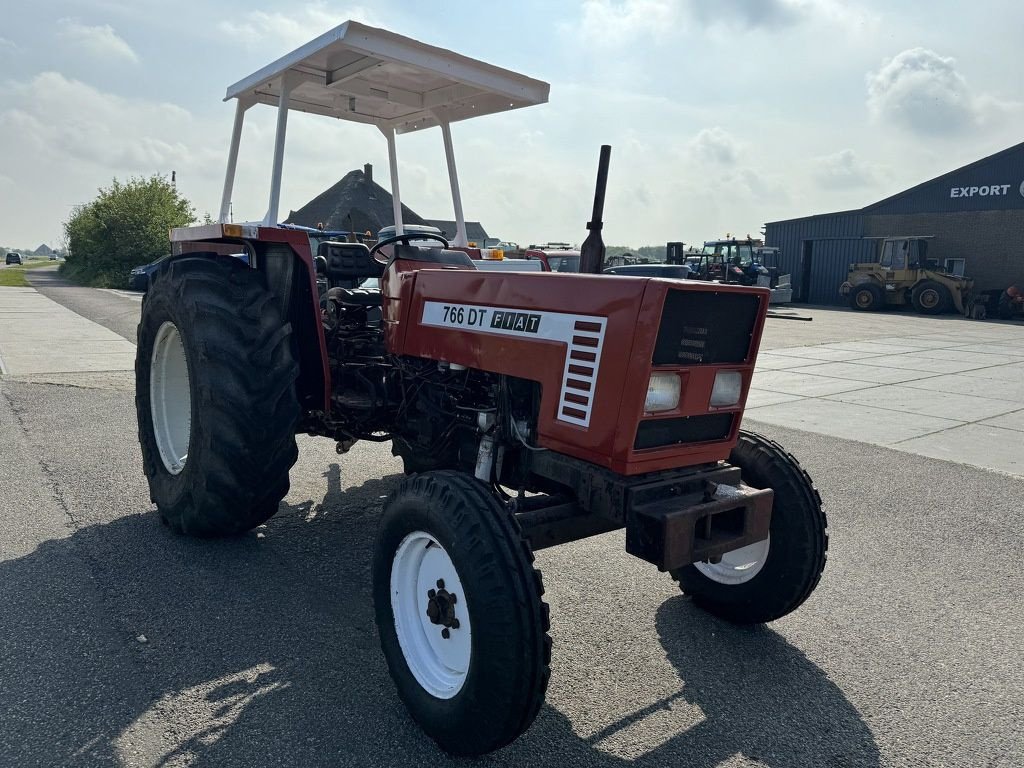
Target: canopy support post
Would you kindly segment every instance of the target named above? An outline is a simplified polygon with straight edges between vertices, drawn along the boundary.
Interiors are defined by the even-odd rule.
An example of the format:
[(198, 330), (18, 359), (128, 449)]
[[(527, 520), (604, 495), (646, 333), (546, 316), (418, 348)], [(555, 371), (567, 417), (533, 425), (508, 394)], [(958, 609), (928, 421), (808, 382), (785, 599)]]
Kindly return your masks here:
[(263, 224), (267, 226), (277, 226), (282, 176), (284, 150), (290, 94), (295, 84), (295, 80), (290, 69), (282, 75), (278, 109), (270, 193), (268, 208)]
[(398, 236), (404, 234), (402, 218), (402, 207), (400, 195), (395, 132), (393, 126), (377, 125), (386, 138), (388, 147), (388, 154), (393, 204), (395, 235)]
[(465, 248), (468, 244), (464, 214), (455, 160), (449, 120), (438, 117), (442, 133), (443, 140), (456, 222), (456, 235), (451, 245)]
[(223, 190), (219, 218), (219, 223), (228, 223), (234, 182), (236, 173), (237, 161), (244, 118), (244, 114), (254, 102), (250, 97), (238, 97), (236, 104), (236, 108)]

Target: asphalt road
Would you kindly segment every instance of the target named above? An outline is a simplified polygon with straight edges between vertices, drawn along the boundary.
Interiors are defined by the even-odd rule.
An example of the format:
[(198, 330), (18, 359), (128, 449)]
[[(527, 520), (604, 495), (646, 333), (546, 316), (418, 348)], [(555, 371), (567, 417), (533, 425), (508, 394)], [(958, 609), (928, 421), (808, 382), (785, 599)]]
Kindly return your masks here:
[[(0, 765), (5, 766), (338, 766), (438, 765), (452, 763), (410, 722), (394, 691), (378, 646), (369, 589), (370, 555), (381, 501), (397, 485), (399, 466), (383, 446), (360, 444), (340, 458), (329, 441), (303, 439), (287, 502), (265, 528), (230, 542), (205, 542), (176, 537), (161, 525), (149, 501), (136, 440), (132, 392), (112, 389), (0, 381)], [(831, 523), (830, 560), (820, 587), (801, 610), (766, 628), (738, 629), (703, 614), (678, 593), (666, 575), (624, 553), (621, 532), (538, 553), (551, 605), (554, 652), (548, 700), (532, 729), (514, 745), (478, 762), (514, 766), (807, 766), (1018, 766), (1024, 759), (1024, 627), (1024, 536), (1020, 523), (1024, 481), (849, 441), (772, 427), (765, 430), (800, 457), (822, 490)], [(97, 292), (101, 298), (69, 293), (83, 314), (97, 301), (111, 323), (124, 311), (111, 293)]]
[(139, 302), (112, 292), (77, 286), (64, 280), (56, 270), (44, 269), (26, 272), (26, 277), (30, 284), (40, 293), (79, 314), (113, 331), (134, 344), (136, 340), (136, 332), (141, 306)]

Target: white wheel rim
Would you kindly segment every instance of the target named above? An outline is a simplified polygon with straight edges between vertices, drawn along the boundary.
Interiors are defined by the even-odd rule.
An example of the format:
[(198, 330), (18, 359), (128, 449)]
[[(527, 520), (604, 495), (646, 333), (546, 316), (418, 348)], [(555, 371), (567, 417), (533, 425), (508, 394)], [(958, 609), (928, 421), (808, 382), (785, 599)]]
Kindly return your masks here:
[(764, 540), (746, 546), (725, 554), (719, 563), (699, 562), (694, 565), (705, 577), (719, 583), (729, 585), (736, 585), (746, 583), (755, 577), (761, 570), (766, 562), (770, 546), (770, 536)]
[[(427, 693), (439, 699), (450, 699), (460, 692), (468, 673), (471, 659), (471, 627), (465, 595), (457, 572), (448, 554), (431, 534), (416, 530), (403, 539), (394, 555), (390, 580), (392, 609), (398, 642), (410, 672)], [(427, 613), (432, 600), (444, 604), (449, 600), (445, 595), (454, 595), (456, 599), (451, 606), (457, 625), (450, 628), (441, 623), (435, 623)], [(448, 638), (442, 637), (442, 631), (447, 629)], [(439, 579), (444, 587), (437, 587)], [(446, 614), (446, 619), (451, 620), (451, 614)]]
[(191, 396), (187, 361), (181, 337), (175, 325), (167, 320), (159, 328), (155, 338), (150, 368), (150, 402), (155, 439), (162, 462), (169, 474), (176, 475), (183, 470), (187, 459), (191, 430)]

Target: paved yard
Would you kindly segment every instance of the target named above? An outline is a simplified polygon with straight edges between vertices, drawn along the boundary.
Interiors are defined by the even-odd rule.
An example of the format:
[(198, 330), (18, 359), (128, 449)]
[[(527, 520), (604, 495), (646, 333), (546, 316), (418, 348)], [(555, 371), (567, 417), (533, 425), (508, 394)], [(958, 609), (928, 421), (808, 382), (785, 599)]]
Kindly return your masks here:
[(841, 310), (802, 310), (814, 320), (809, 323), (770, 319), (749, 398), (746, 419), (880, 445), (909, 453), (938, 458), (1024, 476), (1024, 328), (1021, 324), (972, 322), (956, 317), (929, 318), (894, 312), (867, 315)]

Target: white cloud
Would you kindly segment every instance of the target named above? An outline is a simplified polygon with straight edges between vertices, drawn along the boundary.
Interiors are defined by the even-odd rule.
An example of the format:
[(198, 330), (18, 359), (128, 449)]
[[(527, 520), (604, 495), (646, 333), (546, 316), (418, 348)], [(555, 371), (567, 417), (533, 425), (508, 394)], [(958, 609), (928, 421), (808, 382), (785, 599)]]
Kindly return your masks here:
[(149, 173), (193, 163), (189, 150), (178, 136), (187, 134), (192, 128), (192, 117), (186, 110), (171, 104), (130, 100), (102, 92), (84, 83), (69, 79), (57, 72), (44, 72), (34, 77), (31, 82), (16, 89), (15, 106), (0, 113), (0, 125), (10, 130), (10, 134), (43, 155), (66, 162), (95, 164), (111, 173)]
[(903, 51), (884, 63), (878, 71), (869, 74), (867, 78), (868, 94), (867, 103), (872, 116), (879, 122), (892, 123), (918, 134), (938, 135), (960, 133), (976, 125), (982, 119), (982, 106), (969, 89), (965, 79), (956, 68), (955, 59), (942, 56), (928, 49), (919, 47)]
[(364, 6), (341, 6), (321, 1), (317, 1), (283, 12), (253, 11), (221, 21), (217, 26), (221, 31), (243, 41), (250, 48), (270, 46), (275, 50), (290, 51), (348, 20), (353, 20), (375, 26), (388, 27), (387, 23)]
[(815, 180), (823, 187), (831, 189), (841, 189), (863, 187), (873, 185), (880, 179), (880, 169), (874, 165), (861, 160), (852, 149), (847, 148), (830, 155), (815, 158), (813, 172)]
[(100, 58), (124, 59), (134, 62), (138, 61), (138, 56), (128, 43), (118, 35), (110, 25), (88, 26), (70, 18), (60, 18), (58, 22), (58, 35), (63, 41), (76, 46), (93, 56)]
[(18, 46), (12, 41), (4, 37), (0, 37), (0, 52), (14, 52), (18, 50)]
[(584, 0), (582, 7), (581, 31), (585, 39), (611, 44), (649, 36), (657, 38), (669, 35), (679, 23), (681, 8), (679, 3), (674, 0), (625, 0), (619, 3), (612, 0)]
[(710, 162), (730, 166), (736, 164), (741, 148), (739, 142), (730, 134), (720, 127), (716, 127), (702, 129), (687, 145), (688, 154), (697, 161)]

